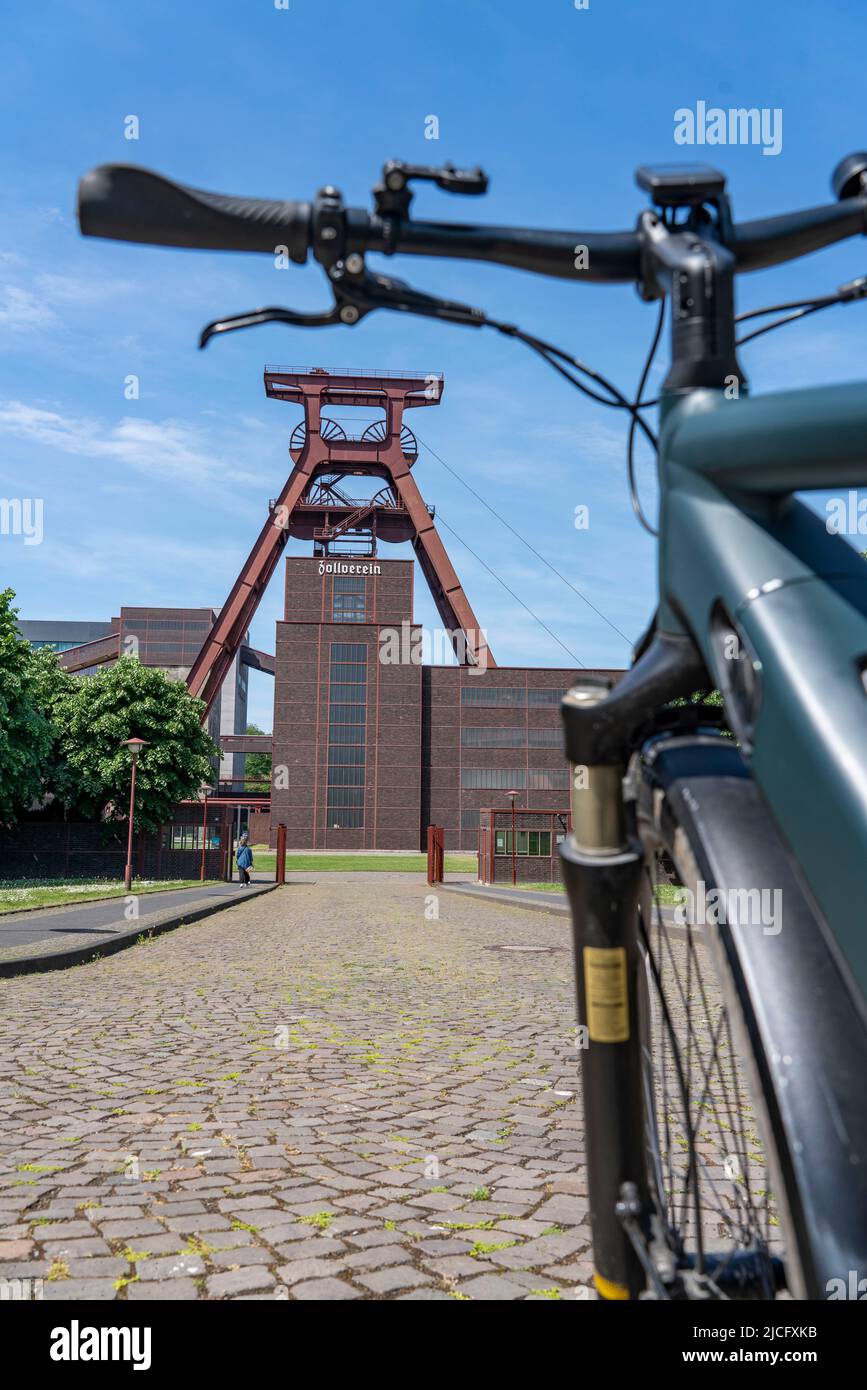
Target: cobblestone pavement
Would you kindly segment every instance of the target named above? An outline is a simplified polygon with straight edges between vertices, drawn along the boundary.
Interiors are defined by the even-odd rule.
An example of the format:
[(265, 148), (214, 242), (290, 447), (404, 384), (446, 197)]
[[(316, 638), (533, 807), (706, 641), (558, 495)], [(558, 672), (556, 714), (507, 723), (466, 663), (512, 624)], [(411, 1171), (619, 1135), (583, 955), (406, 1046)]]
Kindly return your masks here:
[(572, 1299), (589, 1297), (590, 1264), (568, 924), (563, 918), (439, 894), (405, 874), (295, 884), (96, 963), (63, 972), (0, 982), (0, 1279), (42, 1279), (45, 1299)]

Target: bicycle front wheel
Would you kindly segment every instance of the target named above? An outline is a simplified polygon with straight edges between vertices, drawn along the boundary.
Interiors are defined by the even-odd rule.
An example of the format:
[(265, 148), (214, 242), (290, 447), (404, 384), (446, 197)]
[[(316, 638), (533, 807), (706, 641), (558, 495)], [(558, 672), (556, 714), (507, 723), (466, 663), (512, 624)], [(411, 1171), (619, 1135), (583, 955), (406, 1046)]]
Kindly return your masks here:
[(645, 853), (639, 907), (639, 998), (647, 1187), (654, 1212), (642, 1235), (632, 1232), (651, 1297), (773, 1299), (785, 1291), (797, 1298), (847, 1297), (854, 1272), (867, 1266), (867, 1141), (863, 1079), (867, 1065), (867, 1030), (861, 1001), (747, 770), (731, 740), (709, 735), (661, 738), (646, 748), (634, 768), (636, 828)]

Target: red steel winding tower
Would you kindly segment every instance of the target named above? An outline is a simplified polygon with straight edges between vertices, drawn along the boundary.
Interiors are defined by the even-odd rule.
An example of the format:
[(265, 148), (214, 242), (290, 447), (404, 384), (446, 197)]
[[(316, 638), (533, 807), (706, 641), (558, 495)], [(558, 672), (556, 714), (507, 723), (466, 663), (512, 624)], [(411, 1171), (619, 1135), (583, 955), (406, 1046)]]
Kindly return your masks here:
[[(460, 663), (491, 668), (496, 664), (435, 526), (433, 509), (426, 505), (411, 472), (419, 451), (415, 437), (404, 421), (405, 410), (440, 404), (445, 381), (441, 374), (422, 375), (388, 370), (335, 370), (266, 366), (263, 379), (267, 396), (303, 406), (304, 417), (292, 433), (289, 447), (294, 466), (279, 496), (270, 505), (268, 517), (187, 678), (188, 689), (211, 709), (289, 537), (313, 540), (316, 554), (375, 555), (378, 541), (394, 543), (410, 541)], [(336, 406), (382, 410), (382, 416), (357, 434), (346, 434), (340, 423), (322, 412)], [(353, 499), (347, 489), (358, 475), (382, 480), (383, 486), (371, 499)]]

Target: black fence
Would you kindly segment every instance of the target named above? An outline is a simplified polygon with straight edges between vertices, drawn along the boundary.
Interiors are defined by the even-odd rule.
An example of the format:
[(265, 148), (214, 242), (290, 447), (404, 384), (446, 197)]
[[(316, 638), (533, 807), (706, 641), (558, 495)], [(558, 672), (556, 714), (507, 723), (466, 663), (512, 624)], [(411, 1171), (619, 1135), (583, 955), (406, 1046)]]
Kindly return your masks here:
[[(124, 833), (114, 834), (103, 823), (57, 822), (41, 820), (23, 820), (14, 826), (0, 829), (0, 880), (23, 879), (123, 879), (128, 844)], [(133, 846), (133, 872), (136, 877), (159, 881), (198, 878), (201, 872), (203, 856), (200, 837), (197, 847), (175, 847), (180, 842), (165, 828), (156, 834), (137, 834)], [(216, 834), (209, 835), (204, 852), (205, 879), (223, 878), (226, 865), (226, 849)]]

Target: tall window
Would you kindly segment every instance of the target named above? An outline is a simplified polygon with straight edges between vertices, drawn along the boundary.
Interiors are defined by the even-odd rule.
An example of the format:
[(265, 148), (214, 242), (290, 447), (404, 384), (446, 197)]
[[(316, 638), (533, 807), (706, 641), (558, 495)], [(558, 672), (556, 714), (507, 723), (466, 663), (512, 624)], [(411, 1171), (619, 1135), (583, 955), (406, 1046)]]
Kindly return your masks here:
[(333, 581), (332, 600), (332, 622), (364, 622), (366, 615), (366, 581), (364, 577), (348, 576), (336, 576)]
[(330, 659), (329, 735), (326, 810), (328, 828), (359, 828), (364, 822), (365, 739), (367, 676), (367, 645), (362, 643), (331, 643)]

